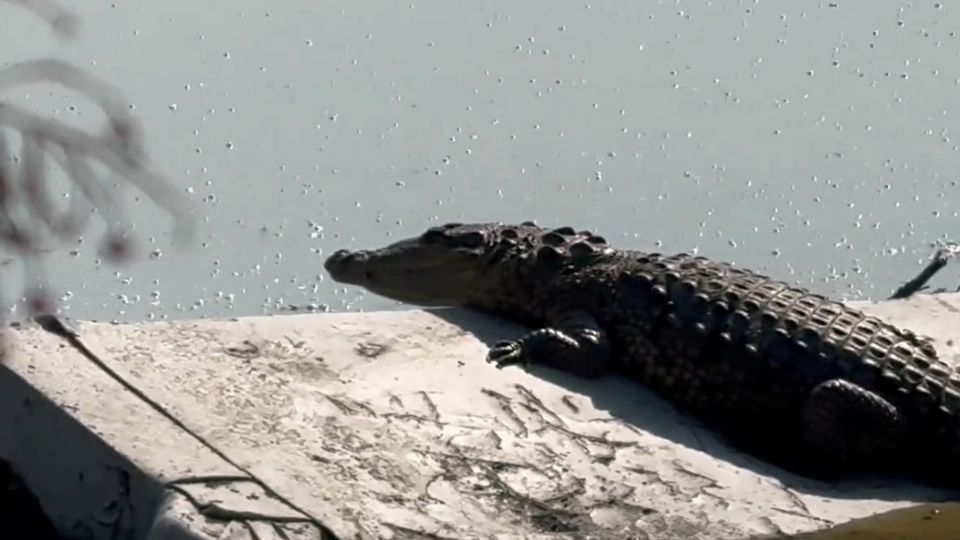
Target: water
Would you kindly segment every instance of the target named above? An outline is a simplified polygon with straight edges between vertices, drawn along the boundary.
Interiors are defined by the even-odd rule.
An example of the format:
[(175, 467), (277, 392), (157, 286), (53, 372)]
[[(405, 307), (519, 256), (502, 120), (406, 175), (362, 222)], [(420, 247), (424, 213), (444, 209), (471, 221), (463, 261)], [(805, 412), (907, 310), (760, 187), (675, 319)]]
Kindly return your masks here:
[[(960, 74), (959, 8), (933, 3), (882, 6), (863, 0), (814, 5), (710, 2), (513, 2), (490, 0), (464, 5), (437, 0), (395, 3), (211, 1), (203, 5), (176, 0), (157, 4), (69, 2), (83, 23), (74, 42), (62, 43), (45, 33), (39, 20), (5, 5), (0, 64), (47, 55), (62, 58), (121, 88), (144, 126), (152, 162), (199, 209), (199, 237), (189, 252), (171, 248), (168, 219), (147, 201), (128, 200), (142, 244), (136, 263), (115, 268), (96, 255), (95, 232), (48, 258), (48, 273), (65, 315), (85, 319), (129, 321), (270, 314), (298, 306), (321, 310), (394, 309), (404, 306), (331, 283), (321, 267), (324, 257), (340, 247), (375, 247), (446, 221), (524, 221), (594, 229), (618, 246), (663, 251), (694, 251), (762, 271), (841, 298), (882, 298), (919, 270), (934, 250), (932, 244), (958, 230), (958, 145), (953, 134)], [(102, 122), (92, 105), (56, 88), (40, 86), (6, 94), (7, 101), (92, 130)], [(21, 267), (3, 266), (5, 289), (15, 293)], [(960, 280), (949, 266), (932, 284), (954, 288)]]

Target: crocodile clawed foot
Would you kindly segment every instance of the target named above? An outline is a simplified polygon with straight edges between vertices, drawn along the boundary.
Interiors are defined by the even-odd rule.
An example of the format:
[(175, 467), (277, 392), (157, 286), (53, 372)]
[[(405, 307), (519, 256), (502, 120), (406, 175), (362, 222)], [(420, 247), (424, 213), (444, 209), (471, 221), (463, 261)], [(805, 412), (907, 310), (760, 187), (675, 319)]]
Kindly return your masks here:
[(494, 364), (497, 368), (501, 368), (518, 364), (526, 366), (527, 362), (522, 341), (504, 340), (496, 343), (489, 351), (487, 357), (487, 361)]

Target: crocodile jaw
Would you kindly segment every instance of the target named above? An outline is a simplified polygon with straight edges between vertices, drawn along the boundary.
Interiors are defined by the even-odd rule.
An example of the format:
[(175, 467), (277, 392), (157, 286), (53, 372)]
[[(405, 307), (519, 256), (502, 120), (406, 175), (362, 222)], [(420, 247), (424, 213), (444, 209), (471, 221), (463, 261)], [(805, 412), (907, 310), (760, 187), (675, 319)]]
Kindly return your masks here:
[(328, 257), (323, 265), (334, 281), (360, 286), (376, 294), (406, 303), (423, 306), (463, 306), (476, 292), (482, 280), (481, 266), (475, 253), (425, 245), (414, 239), (401, 241), (381, 249), (369, 250), (338, 250)]

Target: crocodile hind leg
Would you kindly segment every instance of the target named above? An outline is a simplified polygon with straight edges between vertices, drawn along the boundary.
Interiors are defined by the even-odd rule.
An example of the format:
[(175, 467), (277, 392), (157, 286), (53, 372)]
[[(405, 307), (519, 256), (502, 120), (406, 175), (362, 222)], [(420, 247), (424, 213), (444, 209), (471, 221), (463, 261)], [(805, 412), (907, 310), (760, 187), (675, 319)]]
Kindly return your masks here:
[(611, 348), (606, 334), (591, 314), (578, 310), (570, 310), (561, 312), (550, 320), (552, 324), (532, 331), (516, 339), (500, 341), (493, 346), (488, 353), (487, 360), (500, 368), (512, 365), (540, 364), (588, 378), (598, 378), (609, 372), (612, 363)]
[(802, 464), (820, 472), (821, 476), (834, 477), (845, 474), (867, 473), (874, 472), (898, 463), (897, 457), (905, 438), (905, 422), (895, 406), (877, 394), (845, 380), (833, 379), (817, 385), (809, 395), (803, 414), (803, 449)]

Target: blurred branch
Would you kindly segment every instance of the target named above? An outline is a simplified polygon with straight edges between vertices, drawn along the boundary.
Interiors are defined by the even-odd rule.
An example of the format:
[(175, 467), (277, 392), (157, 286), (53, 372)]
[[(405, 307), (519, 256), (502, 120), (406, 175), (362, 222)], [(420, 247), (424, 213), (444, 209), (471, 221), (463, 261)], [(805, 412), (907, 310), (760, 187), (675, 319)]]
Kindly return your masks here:
[(8, 2), (25, 8), (31, 11), (37, 16), (43, 19), (51, 28), (57, 36), (66, 39), (71, 39), (76, 36), (79, 26), (79, 20), (75, 15), (52, 0), (5, 0)]
[[(104, 239), (106, 255), (112, 261), (125, 260), (131, 253), (130, 223), (115, 193), (118, 189), (96, 172), (95, 163), (132, 184), (173, 217), (175, 242), (192, 239), (194, 221), (190, 213), (191, 206), (185, 196), (149, 167), (141, 126), (130, 113), (120, 90), (63, 61), (55, 59), (34, 59), (0, 70), (0, 92), (35, 83), (54, 83), (85, 96), (99, 106), (106, 116), (106, 124), (100, 134), (91, 134), (54, 119), (46, 118), (16, 105), (0, 102), (0, 248), (12, 251), (24, 262), (28, 293), (28, 308), (33, 312), (47, 312), (54, 308), (39, 289), (43, 271), (40, 254), (51, 249), (45, 245), (51, 239), (68, 241), (79, 237), (95, 212), (102, 217), (107, 230)], [(45, 21), (59, 37), (73, 38), (79, 25), (74, 15), (52, 0), (5, 0), (10, 3), (27, 9)], [(66, 175), (71, 187), (66, 210), (58, 211), (51, 194), (48, 169), (53, 164)], [(19, 135), (19, 155), (13, 155), (8, 131)]]
[[(26, 290), (26, 306), (32, 316), (55, 312), (55, 306), (43, 289), (44, 275), (42, 256), (48, 238), (66, 241), (79, 237), (94, 214), (100, 215), (106, 225), (106, 255), (110, 261), (125, 260), (131, 253), (128, 221), (115, 193), (117, 189), (98, 175), (93, 164), (98, 163), (110, 173), (123, 177), (175, 218), (174, 239), (187, 240), (192, 234), (192, 220), (187, 199), (157, 173), (150, 170), (140, 127), (124, 105), (126, 101), (119, 90), (63, 61), (51, 59), (29, 60), (0, 70), (0, 92), (35, 83), (55, 83), (88, 97), (102, 109), (108, 120), (101, 134), (90, 134), (56, 120), (45, 118), (16, 105), (0, 102), (0, 248), (23, 261)], [(55, 538), (56, 530), (36, 499), (6, 461), (0, 458), (0, 490), (3, 494), (4, 517), (12, 519), (14, 530), (24, 530), (29, 538)], [(69, 39), (76, 35), (78, 19), (53, 0), (5, 0), (10, 3), (27, 9), (45, 21), (58, 37)], [(71, 189), (65, 211), (58, 211), (52, 195), (48, 168), (52, 163), (65, 173)], [(11, 148), (11, 131), (19, 136), (19, 152), (16, 156)], [(5, 339), (6, 330), (1, 328), (0, 339)], [(6, 314), (0, 310), (0, 323)], [(6, 353), (0, 345), (0, 358)]]

